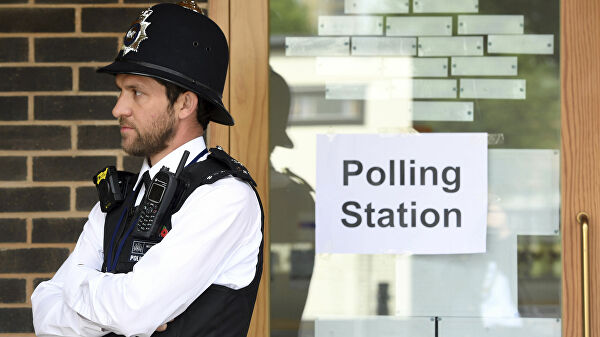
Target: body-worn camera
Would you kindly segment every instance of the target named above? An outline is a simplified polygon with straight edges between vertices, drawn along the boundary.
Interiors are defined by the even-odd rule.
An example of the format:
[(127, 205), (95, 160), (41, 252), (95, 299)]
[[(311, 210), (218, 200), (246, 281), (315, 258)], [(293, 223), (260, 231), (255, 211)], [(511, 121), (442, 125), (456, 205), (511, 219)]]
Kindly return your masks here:
[(135, 174), (123, 171), (117, 171), (114, 166), (108, 166), (96, 173), (92, 179), (97, 189), (102, 212), (107, 213), (125, 200), (127, 191), (130, 184), (134, 184)]

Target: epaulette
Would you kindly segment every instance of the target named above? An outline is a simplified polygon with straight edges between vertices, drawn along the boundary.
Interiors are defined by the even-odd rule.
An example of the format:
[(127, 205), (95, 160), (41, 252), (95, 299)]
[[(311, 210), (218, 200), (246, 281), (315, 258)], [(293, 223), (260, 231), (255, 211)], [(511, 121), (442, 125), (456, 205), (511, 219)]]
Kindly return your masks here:
[[(205, 183), (211, 183), (221, 178), (225, 175), (231, 175), (240, 179), (246, 181), (256, 188), (257, 184), (253, 179), (246, 168), (237, 160), (230, 156), (219, 146), (218, 147), (210, 149), (210, 153), (207, 159), (211, 159), (212, 158), (216, 160), (220, 163), (224, 165), (226, 169), (217, 171), (210, 175), (206, 176)], [(199, 164), (203, 162), (199, 162)]]
[(205, 160), (199, 161), (186, 167), (180, 176), (182, 183), (181, 190), (176, 194), (180, 196), (173, 206), (173, 212), (177, 212), (189, 195), (199, 186), (204, 185), (211, 184), (219, 180), (228, 176), (232, 176), (244, 181), (251, 185), (252, 187), (256, 187), (257, 185), (246, 168), (237, 160), (230, 156), (220, 147), (211, 148), (209, 154)]

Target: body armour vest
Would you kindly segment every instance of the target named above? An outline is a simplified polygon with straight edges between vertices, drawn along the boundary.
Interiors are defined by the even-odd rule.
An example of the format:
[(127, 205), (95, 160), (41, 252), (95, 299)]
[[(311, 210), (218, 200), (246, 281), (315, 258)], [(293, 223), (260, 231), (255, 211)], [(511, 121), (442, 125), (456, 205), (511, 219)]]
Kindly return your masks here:
[[(123, 182), (126, 184), (124, 202), (108, 211), (105, 222), (104, 233), (104, 257), (103, 272), (122, 273), (130, 272), (137, 261), (154, 245), (160, 242), (170, 228), (170, 215), (178, 211), (189, 195), (199, 186), (213, 183), (218, 180), (230, 176), (236, 177), (248, 183), (254, 190), (261, 209), (261, 234), (264, 226), (264, 214), (258, 193), (255, 188), (256, 184), (247, 171), (241, 164), (219, 148), (213, 148), (205, 160), (188, 165), (183, 170), (165, 227), (160, 235), (155, 238), (145, 239), (135, 238), (130, 235), (134, 224), (136, 195), (133, 185), (137, 179), (133, 174), (127, 175)], [(155, 332), (152, 336), (165, 336), (239, 337), (246, 336), (255, 302), (262, 271), (263, 255), (263, 239), (260, 245), (257, 264), (254, 278), (248, 286), (237, 290), (214, 284), (209, 287), (181, 314), (168, 324), (168, 329), (162, 333)], [(105, 336), (118, 336), (114, 332)]]

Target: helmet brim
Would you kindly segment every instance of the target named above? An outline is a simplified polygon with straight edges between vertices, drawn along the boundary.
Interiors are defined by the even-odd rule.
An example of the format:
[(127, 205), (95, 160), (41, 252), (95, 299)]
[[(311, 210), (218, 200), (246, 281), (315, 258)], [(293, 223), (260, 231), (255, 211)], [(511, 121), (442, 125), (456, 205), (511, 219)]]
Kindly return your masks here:
[(131, 62), (124, 60), (115, 60), (114, 62), (106, 66), (97, 69), (97, 73), (120, 74), (128, 74), (146, 76), (163, 80), (169, 82), (196, 93), (208, 103), (207, 110), (210, 121), (217, 123), (231, 126), (235, 124), (232, 117), (225, 107), (222, 102), (221, 97), (212, 90), (196, 81), (181, 76), (166, 68), (149, 64), (145, 65), (137, 62)]

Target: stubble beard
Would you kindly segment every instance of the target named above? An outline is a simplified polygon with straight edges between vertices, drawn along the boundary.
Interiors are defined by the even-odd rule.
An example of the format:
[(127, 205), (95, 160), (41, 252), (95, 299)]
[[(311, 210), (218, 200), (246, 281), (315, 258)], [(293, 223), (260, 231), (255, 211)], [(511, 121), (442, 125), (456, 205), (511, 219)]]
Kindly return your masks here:
[[(122, 138), (122, 148), (128, 155), (143, 157), (149, 157), (162, 151), (167, 147), (175, 132), (175, 121), (174, 112), (172, 107), (168, 107), (165, 117), (153, 120), (151, 124), (150, 130), (142, 134), (135, 126), (131, 126), (136, 135), (137, 136), (128, 143), (125, 138)], [(122, 125), (129, 125), (119, 118), (119, 123)]]

